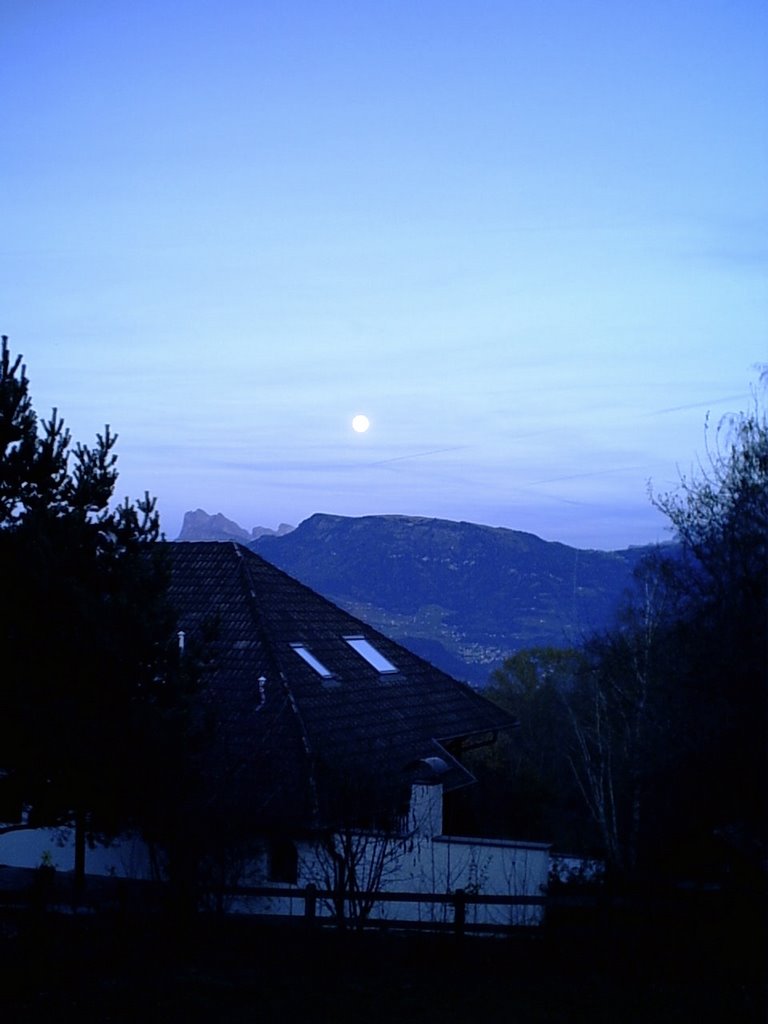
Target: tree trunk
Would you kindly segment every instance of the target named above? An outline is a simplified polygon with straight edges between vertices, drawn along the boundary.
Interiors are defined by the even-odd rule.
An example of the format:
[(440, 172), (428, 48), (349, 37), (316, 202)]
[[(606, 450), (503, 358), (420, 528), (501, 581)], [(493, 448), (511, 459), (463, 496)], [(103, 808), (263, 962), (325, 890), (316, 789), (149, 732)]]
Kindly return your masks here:
[(83, 892), (85, 880), (85, 860), (86, 854), (85, 831), (85, 816), (83, 812), (78, 810), (75, 815), (74, 885), (75, 900), (79, 899)]

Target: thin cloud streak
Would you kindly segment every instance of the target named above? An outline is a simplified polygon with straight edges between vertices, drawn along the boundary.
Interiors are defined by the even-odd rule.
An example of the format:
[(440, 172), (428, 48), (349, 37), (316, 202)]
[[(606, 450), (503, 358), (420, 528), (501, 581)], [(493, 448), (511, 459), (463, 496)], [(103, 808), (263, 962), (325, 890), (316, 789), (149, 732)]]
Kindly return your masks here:
[(423, 458), (430, 456), (457, 451), (464, 450), (471, 446), (463, 445), (458, 445), (443, 448), (397, 456), (359, 464), (368, 467), (378, 466), (412, 459)]
[(642, 470), (642, 465), (631, 465), (604, 469), (594, 470), (586, 472), (559, 476), (540, 480), (532, 481), (530, 485), (532, 487), (575, 480), (600, 477), (630, 472), (638, 472)]
[(724, 396), (715, 400), (702, 401), (664, 408), (655, 410), (647, 414), (651, 416), (656, 415), (661, 415), (705, 408), (711, 408), (714, 406), (721, 405), (727, 402), (740, 401), (751, 397), (750, 392), (740, 392), (742, 393)]

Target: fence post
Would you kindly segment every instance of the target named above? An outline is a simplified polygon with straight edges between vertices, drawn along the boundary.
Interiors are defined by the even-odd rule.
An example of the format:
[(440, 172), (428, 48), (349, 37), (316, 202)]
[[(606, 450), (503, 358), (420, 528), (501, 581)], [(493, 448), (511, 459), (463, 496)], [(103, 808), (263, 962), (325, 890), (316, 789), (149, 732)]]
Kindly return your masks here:
[(457, 938), (463, 937), (465, 929), (466, 913), (466, 893), (464, 889), (457, 889), (454, 894), (454, 927)]
[(316, 916), (317, 888), (313, 883), (309, 883), (305, 889), (305, 921), (308, 927), (314, 927)]

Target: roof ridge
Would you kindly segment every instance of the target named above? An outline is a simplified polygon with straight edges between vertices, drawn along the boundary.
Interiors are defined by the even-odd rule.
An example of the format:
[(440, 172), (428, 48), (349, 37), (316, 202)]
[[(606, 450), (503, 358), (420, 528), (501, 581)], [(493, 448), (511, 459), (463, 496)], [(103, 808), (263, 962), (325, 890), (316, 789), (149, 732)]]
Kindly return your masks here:
[(264, 627), (253, 579), (242, 550), (254, 555), (248, 548), (236, 541), (231, 541), (239, 566), (241, 579), (245, 587), (248, 607), (268, 659), (272, 664), (298, 724), (302, 745), (308, 766), (308, 777), (312, 812), (317, 822), (320, 818), (319, 801), (315, 771), (315, 759), (305, 722), (282, 666), (282, 659), (269, 639), (268, 632)]

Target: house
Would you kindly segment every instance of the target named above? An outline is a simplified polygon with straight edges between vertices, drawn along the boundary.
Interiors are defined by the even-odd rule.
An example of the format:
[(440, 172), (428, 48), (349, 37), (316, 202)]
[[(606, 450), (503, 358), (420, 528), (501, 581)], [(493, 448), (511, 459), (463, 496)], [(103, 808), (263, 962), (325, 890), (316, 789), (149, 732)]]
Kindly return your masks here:
[[(202, 751), (205, 791), (196, 797), (195, 813), (216, 842), (220, 890), (233, 885), (279, 889), (268, 895), (237, 897), (230, 908), (250, 913), (291, 914), (304, 911), (299, 897), (308, 883), (335, 895), (318, 906), (318, 913), (436, 920), (449, 913), (447, 905), (412, 902), (369, 906), (359, 892), (445, 894), (461, 890), (486, 896), (540, 897), (548, 879), (549, 849), (543, 845), (444, 834), (445, 798), (475, 780), (460, 759), (465, 749), (493, 742), (498, 733), (517, 724), (505, 711), (235, 542), (175, 542), (167, 545), (170, 568), (170, 596), (178, 616), (178, 646), (195, 666), (200, 682), (195, 707), (209, 737)], [(467, 908), (467, 923), (539, 923), (541, 907), (484, 904)], [(127, 842), (97, 853), (104, 872), (135, 877), (149, 871), (136, 844)]]
[[(171, 593), (185, 647), (196, 644), (206, 665), (202, 696), (215, 715), (220, 784), (231, 811), (252, 828), (247, 881), (251, 884), (332, 887), (443, 893), (462, 888), (500, 895), (541, 895), (548, 873), (548, 846), (446, 836), (443, 831), (443, 797), (475, 780), (460, 761), (463, 750), (493, 741), (498, 733), (517, 724), (506, 712), (237, 543), (182, 542), (169, 545), (172, 569)], [(538, 920), (539, 907), (515, 911), (527, 921)], [(425, 909), (411, 903), (409, 912), (423, 915)]]

